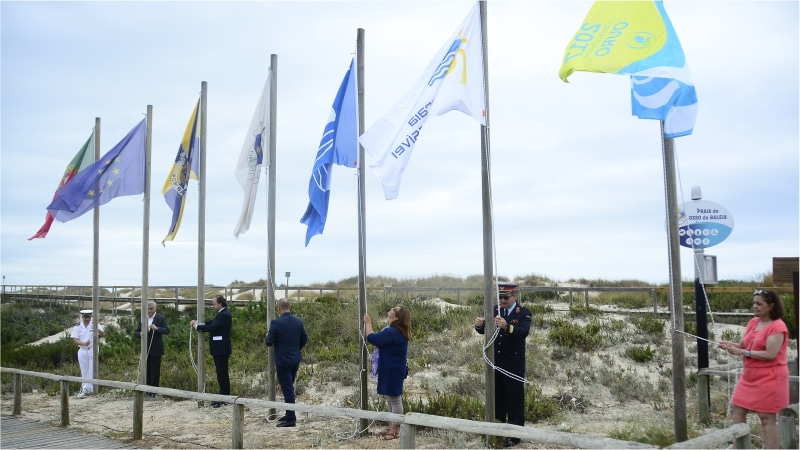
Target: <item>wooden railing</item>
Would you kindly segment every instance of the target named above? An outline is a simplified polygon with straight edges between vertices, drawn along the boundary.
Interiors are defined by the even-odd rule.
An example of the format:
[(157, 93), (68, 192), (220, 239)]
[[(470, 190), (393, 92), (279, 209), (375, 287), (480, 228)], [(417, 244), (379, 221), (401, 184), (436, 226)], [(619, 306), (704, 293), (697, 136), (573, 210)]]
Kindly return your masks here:
[[(220, 401), (232, 404), (231, 448), (242, 449), (244, 444), (244, 420), (245, 406), (280, 409), (290, 409), (311, 414), (336, 417), (344, 417), (400, 423), (400, 449), (415, 449), (415, 438), (418, 427), (436, 428), (492, 436), (514, 436), (524, 440), (573, 448), (616, 449), (657, 448), (648, 444), (548, 430), (505, 424), (465, 420), (410, 412), (404, 415), (347, 408), (334, 408), (297, 403), (293, 404), (233, 396), (203, 393), (156, 387), (127, 382), (83, 378), (0, 367), (0, 373), (13, 373), (13, 402), (12, 415), (19, 415), (22, 411), (22, 376), (33, 376), (60, 382), (61, 426), (69, 426), (69, 382), (87, 382), (112, 388), (133, 391), (133, 430), (131, 435), (134, 440), (141, 440), (143, 435), (144, 393), (152, 393), (174, 397), (202, 401)], [(675, 444), (667, 448), (718, 448), (733, 441), (739, 449), (751, 449), (750, 430), (748, 424), (738, 424), (698, 438)]]

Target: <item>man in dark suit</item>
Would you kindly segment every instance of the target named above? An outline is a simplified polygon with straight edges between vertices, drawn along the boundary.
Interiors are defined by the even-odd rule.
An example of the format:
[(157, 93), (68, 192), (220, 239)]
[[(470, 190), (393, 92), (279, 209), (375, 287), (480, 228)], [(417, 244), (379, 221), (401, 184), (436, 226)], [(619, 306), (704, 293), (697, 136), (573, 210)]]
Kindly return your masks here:
[[(230, 337), (230, 333), (232, 325), (232, 317), (227, 307), (226, 299), (221, 295), (217, 295), (212, 301), (212, 306), (217, 312), (216, 316), (209, 322), (204, 324), (200, 324), (195, 320), (191, 320), (191, 325), (199, 332), (209, 332), (210, 351), (215, 363), (216, 373), (221, 395), (230, 395), (230, 382), (228, 366), (229, 358), (232, 352), (232, 347)], [(214, 402), (210, 405), (214, 408), (219, 408), (225, 404), (222, 402)]]
[[(304, 327), (302, 320), (291, 313), (289, 300), (283, 297), (277, 303), (279, 317), (271, 321), (270, 327), (266, 339), (266, 346), (275, 346), (275, 357), (276, 373), (284, 398), (285, 403), (295, 403), (295, 393), (294, 384), (302, 357), (301, 350), (308, 341), (308, 335)], [(285, 415), (278, 419), (277, 427), (294, 427), (296, 423), (296, 415), (294, 410), (287, 410)]]
[[(162, 356), (164, 355), (163, 335), (171, 333), (170, 332), (165, 316), (156, 313), (157, 306), (155, 301), (149, 300), (147, 306), (147, 310), (148, 320), (146, 338), (147, 354), (146, 379), (146, 385), (158, 387), (160, 382), (160, 373)], [(141, 339), (142, 323), (140, 319), (135, 334), (137, 338)], [(155, 397), (156, 393), (148, 393), (147, 397)]]
[[(516, 302), (518, 291), (518, 285), (510, 283), (498, 284), (499, 304), (494, 306), (494, 322), (499, 330), (494, 342), (495, 386), (495, 419), (505, 423), (524, 426), (525, 340), (529, 333), (533, 314), (526, 308)], [(502, 442), (503, 448), (518, 445), (521, 439), (513, 437), (505, 437)], [(479, 316), (474, 322), (477, 333), (484, 334), (485, 319)], [(500, 372), (498, 368), (508, 373)]]

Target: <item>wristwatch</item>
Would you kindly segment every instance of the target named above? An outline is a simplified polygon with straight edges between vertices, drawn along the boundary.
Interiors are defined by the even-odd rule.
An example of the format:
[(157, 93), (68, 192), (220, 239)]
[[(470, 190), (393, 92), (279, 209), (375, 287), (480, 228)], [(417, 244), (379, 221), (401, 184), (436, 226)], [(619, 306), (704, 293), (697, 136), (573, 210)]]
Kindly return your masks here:
[(744, 355), (745, 357), (750, 358), (751, 356), (751, 351), (748, 349), (746, 349)]

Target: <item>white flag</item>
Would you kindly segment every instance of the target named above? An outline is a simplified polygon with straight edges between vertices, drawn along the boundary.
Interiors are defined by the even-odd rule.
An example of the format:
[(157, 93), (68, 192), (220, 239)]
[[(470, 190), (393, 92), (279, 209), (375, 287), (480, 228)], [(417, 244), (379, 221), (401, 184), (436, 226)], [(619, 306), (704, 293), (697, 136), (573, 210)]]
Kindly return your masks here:
[(241, 213), (234, 232), (235, 237), (248, 230), (250, 225), (257, 194), (262, 165), (269, 166), (269, 158), (265, 156), (265, 152), (268, 148), (270, 139), (268, 134), (269, 126), (270, 84), (270, 76), (268, 75), (259, 101), (256, 108), (236, 166), (235, 177), (242, 187), (244, 192), (244, 196)]
[(400, 99), (388, 113), (377, 121), (360, 136), (359, 141), (375, 163), (370, 166), (381, 182), (387, 201), (398, 197), (401, 175), (407, 165), (424, 123), (431, 117), (455, 110), (459, 110), (472, 117), (481, 124), (485, 126), (485, 99), (480, 12), (477, 1), (471, 12), (436, 55), (414, 87)]

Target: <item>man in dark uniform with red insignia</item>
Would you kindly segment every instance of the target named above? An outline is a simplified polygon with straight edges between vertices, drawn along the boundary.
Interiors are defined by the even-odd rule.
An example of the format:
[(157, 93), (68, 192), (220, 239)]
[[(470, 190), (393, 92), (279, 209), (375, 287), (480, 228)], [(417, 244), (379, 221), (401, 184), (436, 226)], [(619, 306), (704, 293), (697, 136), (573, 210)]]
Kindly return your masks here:
[[(499, 304), (494, 306), (494, 322), (499, 331), (494, 343), (494, 363), (496, 367), (513, 374), (514, 378), (495, 369), (495, 418), (501, 422), (523, 426), (525, 422), (524, 413), (524, 386), (525, 372), (525, 340), (529, 333), (532, 319), (532, 312), (517, 302), (518, 290), (518, 285), (511, 283), (498, 284)], [(474, 323), (476, 331), (484, 335), (485, 318), (479, 316)], [(519, 444), (520, 438), (505, 437), (502, 442), (503, 447), (511, 447)]]

